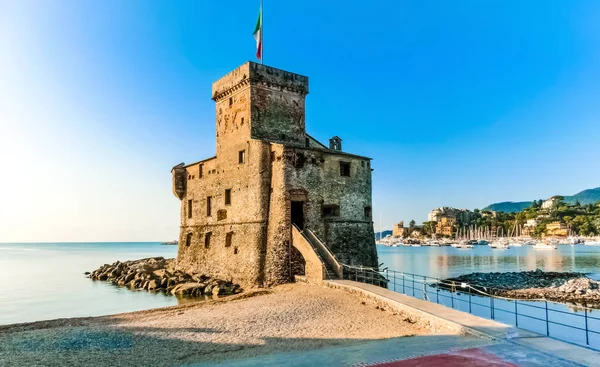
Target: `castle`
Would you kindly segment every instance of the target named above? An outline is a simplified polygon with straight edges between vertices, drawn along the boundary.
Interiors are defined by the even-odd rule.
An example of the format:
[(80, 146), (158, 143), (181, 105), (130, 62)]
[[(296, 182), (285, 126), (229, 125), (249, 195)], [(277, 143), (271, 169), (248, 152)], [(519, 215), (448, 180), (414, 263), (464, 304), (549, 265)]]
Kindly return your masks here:
[[(214, 83), (212, 87), (212, 98), (216, 104), (216, 156), (186, 165), (182, 163), (172, 168), (173, 192), (181, 201), (180, 233), (177, 262), (184, 269), (235, 281), (246, 287), (265, 287), (292, 281), (297, 274), (323, 277), (332, 257), (343, 264), (377, 267), (378, 261), (374, 238), (371, 203), (371, 158), (342, 152), (342, 140), (335, 136), (326, 147), (305, 132), (305, 98), (309, 91), (307, 77), (248, 61)], [(312, 234), (312, 241), (307, 238), (306, 233)]]

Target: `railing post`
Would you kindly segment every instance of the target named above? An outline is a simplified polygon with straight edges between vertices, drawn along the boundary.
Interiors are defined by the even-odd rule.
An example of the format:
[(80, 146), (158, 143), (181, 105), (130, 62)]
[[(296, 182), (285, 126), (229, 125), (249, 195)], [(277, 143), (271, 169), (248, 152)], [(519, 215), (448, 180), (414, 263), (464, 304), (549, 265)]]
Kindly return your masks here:
[(515, 326), (519, 327), (518, 326), (518, 315), (517, 300), (515, 299)]
[(468, 287), (469, 291), (469, 313), (472, 313), (472, 309), (471, 294), (471, 289), (472, 288)]
[(403, 272), (402, 275), (402, 293), (405, 294), (406, 294), (405, 291), (405, 276)]
[(427, 297), (427, 283), (426, 276), (423, 276), (424, 292), (424, 300), (428, 300)]
[(412, 278), (412, 295), (414, 298), (415, 294), (415, 275), (413, 274), (411, 274)]
[(548, 337), (549, 335), (549, 325), (548, 308), (548, 301), (545, 301), (545, 305), (546, 323), (546, 331)]
[(490, 316), (493, 321), (494, 319), (494, 301), (493, 303), (494, 299), (493, 297), (494, 296), (490, 297)]
[(390, 270), (386, 269), (386, 282), (387, 280), (386, 288), (389, 289), (389, 271)]
[(450, 289), (451, 297), (451, 305), (454, 310), (454, 301), (452, 288)]
[(396, 272), (394, 270), (393, 273), (393, 280), (394, 278), (393, 285), (393, 289), (395, 293), (396, 290), (396, 274), (395, 276)]
[(439, 299), (440, 285), (439, 278), (437, 283), (436, 290), (436, 303), (439, 304)]
[(588, 323), (588, 315), (587, 308), (584, 309), (585, 313), (585, 323), (586, 341), (586, 345), (589, 345), (589, 340)]

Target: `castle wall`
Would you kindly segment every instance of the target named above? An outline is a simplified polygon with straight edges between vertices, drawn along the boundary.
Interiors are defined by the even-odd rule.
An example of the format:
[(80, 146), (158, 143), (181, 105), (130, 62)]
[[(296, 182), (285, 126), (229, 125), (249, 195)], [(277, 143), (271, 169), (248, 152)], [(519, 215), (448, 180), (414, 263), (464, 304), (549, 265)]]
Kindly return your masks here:
[[(249, 141), (245, 143), (248, 148), (246, 162), (240, 165), (236, 154), (234, 158), (228, 154), (206, 161), (187, 166), (188, 177), (186, 193), (181, 202), (181, 226), (178, 255), (178, 265), (188, 270), (234, 280), (245, 287), (262, 286), (264, 278), (264, 247), (266, 240), (268, 192), (270, 176), (269, 153), (269, 145), (259, 141)], [(225, 189), (231, 190), (231, 204), (225, 204)], [(188, 212), (189, 200), (192, 200), (192, 214), (190, 219)], [(211, 204), (210, 215), (206, 215), (209, 195)], [(198, 176), (200, 164), (204, 165), (202, 177)], [(231, 237), (230, 245), (226, 241), (229, 232)], [(210, 237), (208, 249), (206, 245), (206, 236)], [(192, 234), (188, 247), (187, 235)]]
[(261, 86), (252, 86), (252, 121), (251, 136), (255, 139), (262, 139), (277, 142), (297, 145), (300, 146), (305, 146), (305, 100), (304, 96), (296, 93), (279, 90), (268, 89)]
[[(341, 262), (350, 265), (377, 266), (378, 262), (372, 222), (371, 171), (369, 159), (345, 154), (337, 154), (315, 149), (286, 148), (284, 153), (286, 157), (287, 192), (305, 192), (307, 199), (305, 205), (305, 226), (313, 231), (322, 239)], [(350, 177), (345, 177), (340, 174), (340, 162), (350, 163)], [(323, 206), (336, 206), (338, 211), (335, 215), (324, 217)]]
[(269, 220), (266, 253), (266, 280), (265, 284), (269, 286), (289, 282), (291, 279), (291, 228), (290, 209), (289, 190), (288, 192), (285, 172), (286, 164), (284, 153), (285, 148), (279, 144), (271, 144), (271, 171), (272, 173), (270, 186), (271, 190), (269, 205)]

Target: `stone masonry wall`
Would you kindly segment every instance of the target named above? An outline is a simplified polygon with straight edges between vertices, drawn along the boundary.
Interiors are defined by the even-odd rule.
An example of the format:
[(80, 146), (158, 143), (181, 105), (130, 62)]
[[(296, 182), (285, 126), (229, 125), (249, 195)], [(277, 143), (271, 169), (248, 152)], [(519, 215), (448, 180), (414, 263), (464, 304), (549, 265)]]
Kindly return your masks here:
[[(377, 266), (378, 262), (374, 236), (371, 209), (372, 204), (371, 191), (371, 176), (370, 159), (346, 154), (333, 153), (317, 149), (287, 148), (285, 152), (287, 158), (286, 172), (289, 176), (288, 190), (301, 190), (307, 192), (307, 200), (305, 206), (305, 227), (314, 231), (326, 244), (341, 262), (351, 265)], [(323, 218), (323, 206), (338, 206), (339, 215)], [(340, 176), (340, 162), (350, 163), (350, 177)], [(365, 208), (369, 208), (367, 215), (365, 217)]]
[(283, 153), (285, 148), (279, 144), (271, 144), (271, 184), (270, 182), (271, 193), (269, 205), (269, 220), (266, 253), (266, 275), (265, 284), (270, 286), (288, 282), (291, 280), (291, 263), (290, 259), (291, 249), (291, 226), (289, 194), (286, 181), (285, 172), (285, 158)]
[[(227, 279), (233, 279), (245, 287), (262, 286), (264, 275), (264, 246), (266, 239), (268, 192), (270, 176), (268, 161), (269, 157), (269, 145), (263, 142), (252, 140), (244, 143), (248, 150), (246, 163), (239, 163), (237, 154), (224, 154), (216, 158), (186, 167), (188, 171), (187, 193), (181, 202), (181, 228), (179, 241), (178, 265), (202, 273)], [(231, 193), (231, 204), (225, 204), (225, 192), (228, 188)], [(192, 200), (192, 214), (190, 219), (188, 212), (189, 200)], [(202, 177), (198, 177), (200, 164), (204, 165)], [(210, 216), (207, 211), (209, 195), (211, 203)], [(210, 245), (206, 247), (206, 236), (210, 236)], [(188, 234), (191, 234), (190, 245), (186, 246)], [(226, 243), (229, 232), (230, 244)]]

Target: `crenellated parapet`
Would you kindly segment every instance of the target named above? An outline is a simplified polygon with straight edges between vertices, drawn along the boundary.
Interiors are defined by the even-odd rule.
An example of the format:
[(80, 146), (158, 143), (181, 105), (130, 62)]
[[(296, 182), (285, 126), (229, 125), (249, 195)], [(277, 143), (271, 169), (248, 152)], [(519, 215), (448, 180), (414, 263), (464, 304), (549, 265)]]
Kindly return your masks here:
[(308, 85), (308, 77), (252, 62), (247, 62), (214, 83), (212, 87), (212, 100), (219, 101), (249, 86), (261, 86), (266, 88), (279, 90), (285, 92), (306, 96), (309, 92)]

